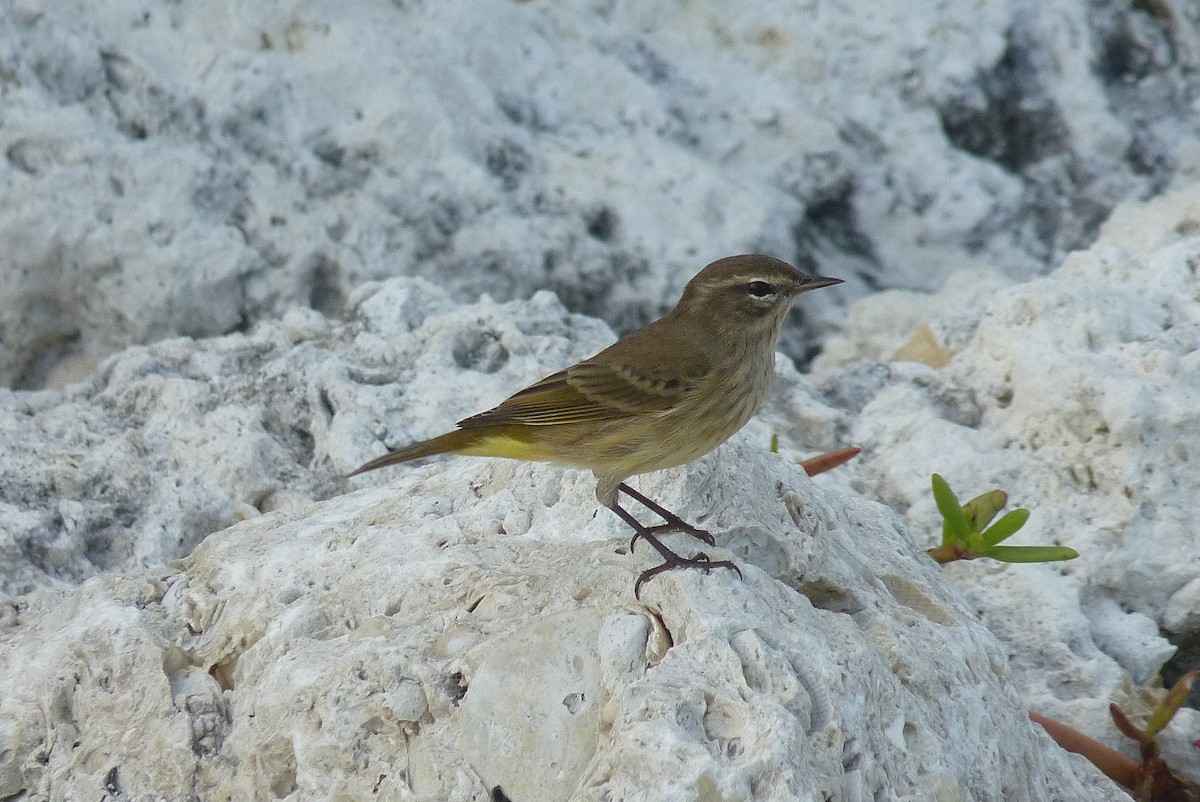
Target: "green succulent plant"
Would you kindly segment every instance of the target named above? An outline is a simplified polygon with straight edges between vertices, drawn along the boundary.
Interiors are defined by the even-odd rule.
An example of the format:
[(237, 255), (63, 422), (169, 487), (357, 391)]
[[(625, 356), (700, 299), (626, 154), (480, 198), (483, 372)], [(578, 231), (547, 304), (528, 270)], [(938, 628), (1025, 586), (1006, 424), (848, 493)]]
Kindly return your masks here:
[(944, 478), (935, 472), (932, 476), (932, 490), (937, 507), (943, 518), (943, 537), (940, 545), (927, 550), (931, 557), (940, 563), (986, 557), (1009, 563), (1034, 563), (1074, 559), (1080, 555), (1074, 549), (1060, 546), (1024, 546), (1000, 545), (1024, 526), (1030, 515), (1029, 509), (1020, 508), (1012, 510), (992, 522), (1007, 503), (1007, 494), (1000, 490), (989, 491), (962, 505)]

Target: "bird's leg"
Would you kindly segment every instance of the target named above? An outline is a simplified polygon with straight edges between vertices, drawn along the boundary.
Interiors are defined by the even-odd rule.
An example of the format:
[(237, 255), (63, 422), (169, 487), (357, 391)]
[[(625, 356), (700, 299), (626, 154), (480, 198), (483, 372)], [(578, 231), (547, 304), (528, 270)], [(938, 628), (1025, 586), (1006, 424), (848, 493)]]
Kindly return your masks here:
[[(623, 492), (660, 517), (666, 523), (650, 527), (642, 526), (634, 527), (638, 530), (634, 537), (634, 543), (639, 536), (644, 537), (642, 530), (648, 531), (653, 534), (663, 534), (673, 532), (681, 532), (692, 536), (711, 546), (715, 545), (715, 539), (711, 533), (687, 523), (679, 517), (639, 492), (633, 489), (627, 483), (620, 483), (618, 487), (618, 493)], [(631, 541), (631, 551), (634, 546)]]
[(609, 508), (636, 531), (634, 538), (640, 537), (647, 541), (664, 559), (664, 563), (642, 572), (634, 584), (635, 598), (640, 599), (640, 588), (648, 580), (666, 571), (678, 568), (683, 569), (700, 569), (707, 573), (713, 568), (723, 567), (733, 569), (741, 578), (742, 574), (739, 568), (731, 561), (711, 561), (707, 555), (701, 552), (690, 558), (686, 558), (668, 548), (657, 536), (655, 532), (660, 527), (647, 527), (643, 525), (614, 499)]

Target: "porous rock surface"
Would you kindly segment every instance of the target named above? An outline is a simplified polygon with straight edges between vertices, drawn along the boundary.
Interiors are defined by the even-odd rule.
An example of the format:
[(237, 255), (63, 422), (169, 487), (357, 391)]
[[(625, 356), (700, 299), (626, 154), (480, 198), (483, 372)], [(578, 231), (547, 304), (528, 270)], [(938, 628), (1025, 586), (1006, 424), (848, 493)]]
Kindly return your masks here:
[[(957, 590), (909, 544), (882, 505), (821, 490), (797, 467), (765, 450), (764, 421), (694, 465), (639, 480), (642, 490), (722, 536), (714, 557), (733, 556), (746, 574), (669, 574), (648, 584), (642, 604), (631, 595), (637, 573), (653, 564), (645, 546), (630, 556), (626, 528), (595, 504), (591, 475), (552, 467), (464, 458), (355, 479), (374, 488), (315, 502), (350, 487), (342, 476), (376, 449), (430, 434), (541, 374), (604, 345), (613, 336), (602, 323), (571, 315), (548, 293), (526, 302), (455, 307), (446, 294), (418, 278), (363, 287), (344, 325), (301, 311), (245, 335), (137, 347), (110, 360), (95, 379), (61, 393), (6, 393), (5, 484), (29, 489), (11, 508), (28, 530), (6, 533), (6, 587), (12, 592), (43, 588), (6, 602), (0, 633), (0, 795), (71, 800), (120, 791), (127, 798), (364, 798), (482, 800), (498, 787), (510, 799), (851, 799), (890, 794), (901, 799), (1039, 799), (1078, 795), (1100, 781), (1059, 752), (1028, 722), (999, 644), (971, 615)], [(774, 406), (798, 411), (810, 447), (833, 447), (835, 416), (783, 361)], [(62, 533), (57, 515), (70, 508), (73, 528)]]
[[(746, 575), (671, 573), (648, 584), (643, 604), (632, 597), (633, 580), (653, 562), (644, 546), (630, 556), (624, 526), (594, 503), (590, 475), (546, 466), (460, 458), (355, 479), (372, 488), (317, 501), (349, 487), (342, 474), (382, 447), (429, 436), (545, 372), (605, 345), (613, 336), (602, 323), (571, 315), (548, 293), (524, 302), (456, 307), (445, 293), (420, 279), (395, 279), (357, 292), (345, 324), (300, 311), (243, 335), (134, 348), (109, 361), (95, 379), (60, 393), (7, 393), (11, 423), (4, 447), (25, 470), (9, 477), (37, 484), (20, 510), (42, 538), (57, 531), (53, 511), (71, 499), (79, 521), (102, 522), (110, 504), (138, 511), (125, 525), (136, 547), (109, 566), (90, 563), (85, 539), (57, 543), (78, 573), (6, 604), (2, 629), (0, 792), (67, 800), (118, 789), (131, 798), (294, 798), (486, 799), (497, 787), (510, 799), (1012, 799), (1121, 798), (1093, 769), (1059, 751), (1025, 717), (1041, 643), (1014, 654), (976, 619), (996, 614), (922, 556), (890, 510), (844, 489), (837, 472), (815, 484), (785, 458), (764, 449), (770, 432), (781, 434), (784, 452), (826, 450), (846, 441), (851, 414), (823, 400), (783, 359), (769, 410), (731, 443), (693, 465), (638, 480), (643, 491), (720, 535), (714, 558), (731, 556)], [(89, 455), (107, 468), (109, 497), (55, 496)], [(195, 544), (180, 535), (203, 508), (246, 519)], [(30, 586), (43, 584), (59, 563), (22, 562), (15, 555)], [(1094, 647), (1082, 656), (1114, 682), (1120, 665)], [(115, 526), (95, 542), (122, 544)]]
[[(1105, 719), (1109, 701), (1141, 714), (1157, 700), (1152, 678), (1196, 666), (1200, 643), (1200, 544), (1194, 530), (1197, 386), (1198, 142), (1194, 121), (1200, 42), (1193, 4), (1066, 0), (906, 5), (562, 2), (330, 3), (212, 7), (119, 0), (95, 6), (4, 0), (0, 5), (0, 384), (49, 391), (0, 393), (0, 799), (501, 799), (800, 799), (1121, 799), (1122, 794), (1024, 720), (1036, 708), (1129, 751)], [(612, 341), (600, 315), (621, 331), (659, 312), (708, 258), (762, 250), (850, 280), (801, 303), (808, 321), (831, 329), (846, 301), (876, 287), (945, 288), (935, 295), (892, 292), (861, 302), (810, 380), (783, 361), (769, 408), (730, 444), (691, 466), (636, 481), (658, 501), (713, 530), (746, 575), (669, 573), (632, 598), (633, 579), (652, 559), (594, 499), (586, 473), (462, 458), (345, 481), (344, 472), (383, 450), (426, 436)], [(1035, 513), (1017, 541), (1073, 545), (1081, 559), (1056, 566), (930, 565), (921, 553), (940, 529), (927, 484), (936, 470), (965, 497), (999, 486)], [(1163, 738), (1171, 764), (1196, 776), (1199, 716), (1185, 709)], [(955, 358), (941, 369), (892, 358), (922, 322)], [(811, 482), (789, 460), (852, 443), (865, 448), (858, 461)], [(1181, 191), (1120, 209), (1091, 243), (1110, 208), (1172, 185)], [(796, 357), (809, 345), (798, 327), (782, 343)]]
[[(569, 314), (553, 297), (461, 307), (422, 279), (394, 279), (356, 292), (344, 324), (301, 310), (242, 335), (139, 346), (108, 361), (96, 377), (62, 392), (4, 393), (5, 589), (16, 596), (4, 606), (0, 679), (0, 792), (69, 800), (114, 787), (136, 798), (315, 798), (389, 790), (398, 799), (483, 799), (497, 786), (511, 798), (794, 798), (1009, 799), (1120, 798), (1084, 764), (1059, 752), (1022, 718), (1033, 707), (1127, 749), (1104, 720), (1110, 700), (1144, 713), (1157, 697), (1144, 687), (1181, 645), (1176, 672), (1187, 669), (1197, 630), (1195, 536), (1184, 523), (1194, 489), (1186, 466), (1195, 429), (1200, 188), (1118, 210), (1096, 243), (1046, 278), (1010, 287), (968, 273), (931, 298), (888, 293), (857, 307), (848, 339), (833, 344), (810, 381), (784, 361), (768, 409), (729, 445), (691, 466), (639, 481), (653, 497), (713, 530), (747, 576), (672, 574), (650, 583), (644, 606), (630, 592), (648, 554), (627, 555), (623, 527), (595, 506), (587, 473), (461, 458), (354, 480), (375, 488), (348, 495), (344, 472), (378, 450), (424, 436), (612, 340), (603, 323)], [(965, 496), (999, 485), (1035, 513), (1018, 540), (1073, 545), (1081, 559), (1057, 566), (955, 565), (938, 572), (919, 553), (939, 528), (925, 482), (937, 469)], [(852, 441), (865, 455), (814, 485), (786, 460)], [(956, 356), (942, 369), (888, 358), (921, 322)], [(1177, 770), (1193, 773), (1197, 715), (1184, 709), (1162, 740)], [(781, 434), (781, 457), (764, 451), (770, 433)], [(864, 495), (902, 511), (906, 525)]]
[(673, 572), (650, 582), (635, 602), (632, 581), (653, 562), (644, 547), (629, 555), (626, 531), (611, 514), (595, 515), (588, 475), (541, 466), (466, 459), (418, 468), (392, 482), (323, 502), (252, 518), (207, 538), (190, 556), (167, 568), (98, 577), (69, 593), (37, 593), (9, 607), (4, 622), (1, 793), (78, 800), (120, 790), (122, 798), (487, 800), (532, 800), (861, 799), (966, 800), (1121, 799), (1116, 789), (1056, 748), (1027, 720), (1000, 644), (974, 617), (951, 581), (917, 553), (882, 506), (821, 489), (795, 466), (739, 440), (693, 467), (642, 480), (642, 489), (723, 535), (712, 556), (737, 558), (745, 576)]
[[(629, 556), (623, 526), (595, 504), (587, 473), (463, 458), (353, 480), (374, 489), (328, 498), (351, 487), (341, 476), (373, 452), (424, 436), (612, 340), (603, 323), (569, 314), (553, 297), (457, 307), (446, 293), (417, 278), (367, 285), (350, 298), (347, 323), (300, 310), (242, 335), (133, 348), (109, 361), (95, 378), (65, 391), (4, 394), (5, 487), (26, 489), (6, 516), (6, 578), (8, 593), (44, 588), (6, 602), (0, 637), (0, 792), (69, 800), (116, 788), (134, 798), (318, 798), (388, 792), (398, 799), (484, 799), (497, 786), (511, 799), (680, 798), (1116, 799), (1120, 794), (1083, 762), (1060, 753), (1023, 716), (1033, 707), (1123, 747), (1103, 718), (1110, 700), (1143, 713), (1156, 697), (1142, 687), (1174, 652), (1196, 632), (1192, 534), (1183, 526), (1191, 478), (1174, 463), (1188, 449), (1196, 333), (1197, 189), (1118, 211), (1097, 243), (1045, 279), (1005, 288), (964, 275), (931, 300), (897, 293), (860, 305), (848, 340), (835, 344), (810, 381), (784, 361), (768, 409), (730, 444), (689, 467), (638, 480), (651, 496), (713, 530), (747, 576), (674, 574), (652, 581), (641, 605), (630, 594), (636, 573), (652, 563), (644, 548)], [(965, 495), (998, 485), (1035, 512), (1021, 539), (1074, 545), (1082, 559), (1059, 566), (957, 565), (938, 571), (919, 552), (938, 529), (925, 481), (937, 469)], [(922, 321), (957, 355), (941, 370), (885, 358)], [(853, 441), (866, 452), (814, 485), (788, 459)], [(1196, 714), (1183, 710), (1163, 741), (1182, 772), (1193, 771)], [(765, 452), (770, 433), (781, 434), (781, 456)], [(876, 496), (903, 512), (910, 525), (872, 500)]]
[[(352, 321), (337, 325), (311, 310), (298, 310), (249, 332), (200, 342), (182, 338), (132, 348), (109, 360), (96, 375), (63, 391), (17, 392), (0, 390), (0, 510), (0, 592), (12, 595), (47, 586), (70, 587), (97, 573), (157, 564), (187, 555), (207, 534), (233, 524), (240, 516), (283, 507), (306, 498), (324, 498), (350, 489), (343, 475), (362, 461), (368, 448), (428, 435), (539, 376), (545, 365), (569, 364), (613, 339), (604, 323), (570, 314), (548, 293), (503, 306), (486, 300), (458, 310), (444, 293), (422, 279), (397, 279), (386, 285), (366, 285), (354, 296)], [(398, 391), (396, 380), (416, 386)]]
[[(933, 546), (941, 524), (927, 483), (930, 472), (942, 473), (964, 500), (994, 487), (1006, 490), (1012, 503), (1033, 510), (1028, 524), (1011, 542), (1067, 545), (1081, 552), (1080, 559), (1061, 565), (954, 564), (948, 569), (990, 630), (1004, 641), (1028, 704), (1136, 756), (1132, 742), (1117, 734), (1108, 716), (1109, 701), (1144, 716), (1162, 696), (1143, 689), (1165, 667), (1168, 681), (1200, 665), (1200, 532), (1195, 525), (1195, 502), (1200, 496), (1200, 316), (1200, 185), (1118, 209), (1089, 249), (1071, 254), (1051, 276), (1007, 287), (973, 273), (957, 277), (933, 298), (885, 292), (858, 305), (847, 338), (833, 343), (816, 366), (815, 377), (828, 398), (850, 406), (848, 439), (865, 450), (838, 480), (903, 512), (920, 544)], [(1174, 767), (1200, 781), (1200, 712), (1185, 707), (1162, 737)], [(930, 323), (941, 343), (957, 353), (943, 369), (890, 359), (921, 323)]]
[[(0, 4), (0, 242), (0, 383), (14, 388), (63, 387), (127, 344), (244, 331), (299, 304), (336, 316), (360, 282), (399, 274), (434, 277), (464, 302), (486, 290), (503, 301), (550, 287), (572, 310), (603, 317), (619, 331), (647, 321), (673, 300), (698, 263), (731, 253), (761, 250), (850, 280), (835, 297), (852, 298), (878, 287), (932, 288), (965, 264), (987, 265), (1013, 278), (1049, 270), (1070, 249), (1087, 243), (1112, 206), (1200, 172), (1200, 142), (1194, 125), (1200, 58), (1200, 11), (1187, 0), (991, 0), (877, 4), (868, 13), (856, 2), (755, 3), (585, 0), (547, 3), (504, 0), (374, 3), (309, 0), (229, 6), (125, 0), (94, 4), (7, 0)], [(801, 357), (809, 344), (799, 326), (789, 331), (784, 350)]]

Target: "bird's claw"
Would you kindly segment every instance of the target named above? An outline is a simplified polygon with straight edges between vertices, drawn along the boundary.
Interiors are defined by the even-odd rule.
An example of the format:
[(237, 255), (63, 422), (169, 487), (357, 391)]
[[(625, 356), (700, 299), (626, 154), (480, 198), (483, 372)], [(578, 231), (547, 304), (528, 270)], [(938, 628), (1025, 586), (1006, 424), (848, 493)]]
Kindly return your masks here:
[(664, 572), (675, 569), (698, 569), (707, 574), (714, 568), (728, 568), (737, 573), (739, 579), (744, 578), (740, 568), (734, 563), (728, 560), (712, 561), (706, 553), (701, 552), (688, 559), (677, 554), (669, 556), (664, 555), (664, 563), (642, 572), (636, 580), (634, 590), (636, 599), (640, 600), (640, 589), (645, 582)]
[(716, 542), (715, 537), (708, 531), (689, 525), (675, 527), (676, 531), (681, 531), (701, 541), (710, 546), (715, 546)]

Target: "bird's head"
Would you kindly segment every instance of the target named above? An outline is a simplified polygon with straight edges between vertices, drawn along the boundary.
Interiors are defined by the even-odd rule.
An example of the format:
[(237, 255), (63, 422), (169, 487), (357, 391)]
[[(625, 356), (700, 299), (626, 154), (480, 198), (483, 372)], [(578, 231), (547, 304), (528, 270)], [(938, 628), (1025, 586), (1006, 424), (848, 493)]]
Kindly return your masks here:
[(764, 329), (776, 335), (795, 297), (807, 291), (842, 283), (841, 279), (809, 276), (783, 261), (765, 255), (747, 254), (723, 258), (709, 264), (688, 282), (674, 314), (697, 315), (723, 324)]

